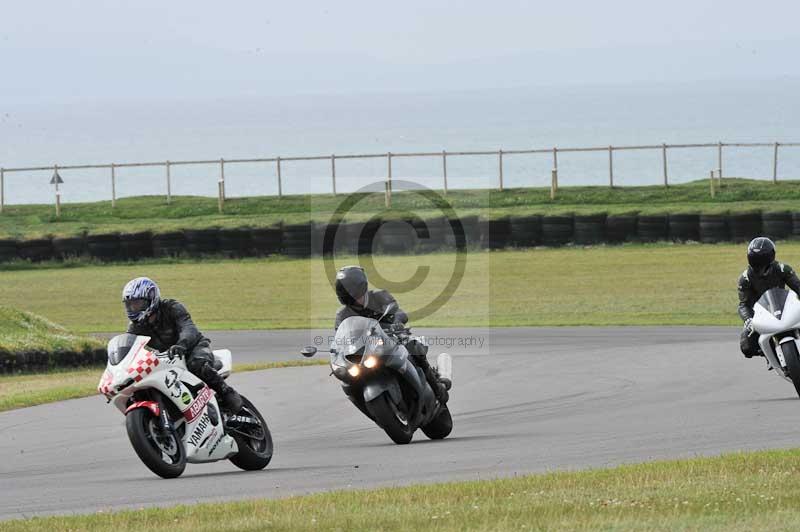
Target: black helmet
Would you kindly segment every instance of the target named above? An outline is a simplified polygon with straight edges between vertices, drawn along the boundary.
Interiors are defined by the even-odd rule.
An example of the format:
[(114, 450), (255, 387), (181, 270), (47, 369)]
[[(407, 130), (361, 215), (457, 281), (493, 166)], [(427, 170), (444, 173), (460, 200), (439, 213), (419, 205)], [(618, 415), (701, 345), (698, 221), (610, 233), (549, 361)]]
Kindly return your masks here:
[[(364, 307), (367, 305), (368, 282), (364, 269), (358, 266), (347, 266), (342, 268), (337, 272), (335, 288), (338, 299), (341, 304), (349, 306)], [(360, 302), (356, 301), (364, 296), (364, 300)]]
[(770, 266), (775, 259), (776, 254), (775, 245), (769, 238), (763, 237), (757, 237), (752, 240), (748, 246), (747, 256), (749, 265), (754, 272), (763, 276), (767, 274)]

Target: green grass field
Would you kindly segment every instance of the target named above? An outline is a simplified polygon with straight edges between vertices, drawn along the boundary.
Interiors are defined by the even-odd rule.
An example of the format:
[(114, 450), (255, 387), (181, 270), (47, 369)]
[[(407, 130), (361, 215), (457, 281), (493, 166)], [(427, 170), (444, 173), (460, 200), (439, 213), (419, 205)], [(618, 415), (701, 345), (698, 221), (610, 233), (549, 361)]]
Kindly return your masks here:
[[(746, 264), (744, 245), (681, 245), (659, 244), (492, 252), (474, 251), (467, 254), (464, 280), (442, 308), (424, 319), (411, 319), (416, 326), (691, 325), (737, 325), (736, 280)], [(163, 295), (184, 301), (202, 330), (330, 327), (338, 304), (325, 275), (322, 259), (296, 260), (277, 258), (265, 260), (254, 259), (76, 266), (72, 268), (48, 267), (1, 271), (0, 300), (47, 317), (78, 332), (120, 332), (127, 326), (119, 296), (123, 286), (132, 276), (149, 275), (161, 285)], [(448, 284), (455, 267), (455, 255), (445, 253), (415, 256), (375, 256), (375, 267), (367, 267), (374, 285), (390, 288), (405, 309), (413, 311), (426, 305)], [(430, 273), (418, 289), (408, 290), (387, 284), (408, 279), (421, 266), (430, 266)], [(779, 259), (800, 267), (800, 242), (778, 243)], [(337, 267), (357, 260), (337, 258)], [(377, 271), (387, 280), (377, 283)]]
[(479, 530), (493, 531), (546, 530), (666, 531), (683, 530), (742, 532), (756, 530), (797, 530), (800, 526), (800, 511), (796, 503), (800, 494), (800, 450), (729, 454), (719, 457), (629, 465), (611, 469), (531, 475), (510, 479), (467, 482), (362, 491), (336, 492), (277, 500), (261, 500), (137, 510), (81, 516), (36, 518), (2, 523), (6, 532), (65, 530), (76, 531), (193, 531), (330, 531), (421, 530), (448, 531)]
[[(95, 338), (73, 334), (63, 327), (34, 314), (3, 306), (0, 306), (0, 350), (5, 350), (9, 352), (41, 350), (50, 352), (60, 350), (80, 351), (100, 347), (104, 344)], [(1, 301), (7, 301), (4, 297)]]
[[(88, 367), (76, 369), (61, 370), (35, 374), (7, 375), (0, 375), (0, 412), (8, 410), (70, 399), (85, 397), (97, 394), (97, 386), (104, 367)], [(311, 365), (320, 365), (327, 364), (327, 360), (293, 360), (291, 361), (235, 365), (233, 370), (237, 373), (258, 370)]]
[[(278, 222), (297, 223), (312, 220), (326, 223), (347, 195), (309, 195), (311, 196), (258, 197), (230, 199), (225, 203), (225, 214), (219, 215), (215, 198), (193, 197), (174, 197), (171, 205), (167, 205), (164, 197), (158, 196), (119, 199), (114, 210), (109, 202), (65, 204), (60, 218), (56, 219), (53, 205), (11, 205), (0, 216), (0, 237), (36, 238), (45, 235), (72, 235), (84, 232), (97, 233), (151, 231), (162, 232), (176, 229), (212, 227), (269, 226)], [(614, 213), (717, 212), (759, 210), (797, 210), (800, 191), (797, 181), (784, 181), (774, 184), (768, 182), (725, 178), (723, 187), (714, 200), (710, 198), (708, 183), (704, 180), (666, 188), (659, 186), (612, 188), (604, 187), (562, 187), (555, 201), (550, 200), (548, 188), (533, 188), (498, 190), (451, 190), (446, 199), (461, 216), (479, 214), (485, 217), (498, 217), (504, 215), (574, 213)], [(378, 212), (385, 217), (399, 216), (410, 211), (424, 218), (442, 214), (430, 203), (415, 192), (396, 192), (393, 197), (393, 211), (385, 212), (383, 194), (370, 194), (348, 218), (356, 220), (369, 218)]]

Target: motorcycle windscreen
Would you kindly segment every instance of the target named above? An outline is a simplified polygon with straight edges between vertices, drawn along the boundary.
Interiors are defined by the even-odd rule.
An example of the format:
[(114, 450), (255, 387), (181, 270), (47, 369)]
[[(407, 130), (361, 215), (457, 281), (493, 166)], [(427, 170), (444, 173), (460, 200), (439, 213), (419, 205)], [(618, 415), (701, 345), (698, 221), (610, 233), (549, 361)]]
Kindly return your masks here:
[(119, 335), (111, 339), (108, 344), (108, 359), (111, 365), (117, 365), (125, 358), (136, 341), (137, 337), (136, 335), (126, 333), (126, 334)]
[(354, 316), (346, 319), (342, 322), (336, 332), (333, 345), (331, 347), (345, 356), (363, 353), (363, 349), (366, 343), (367, 334), (376, 323), (376, 320), (359, 316)]
[(761, 296), (757, 302), (757, 304), (762, 306), (773, 316), (780, 318), (783, 312), (789, 294), (788, 290), (778, 288), (774, 288), (767, 291)]

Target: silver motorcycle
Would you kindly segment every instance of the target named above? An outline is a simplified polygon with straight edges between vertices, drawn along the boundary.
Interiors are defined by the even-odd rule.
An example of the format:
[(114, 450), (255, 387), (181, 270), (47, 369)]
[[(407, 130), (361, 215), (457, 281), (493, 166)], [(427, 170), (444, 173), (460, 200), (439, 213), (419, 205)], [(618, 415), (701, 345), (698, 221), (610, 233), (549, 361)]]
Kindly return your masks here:
[[(408, 444), (419, 427), (429, 439), (442, 439), (448, 436), (452, 430), (452, 419), (447, 404), (439, 402), (421, 370), (410, 359), (409, 353), (404, 344), (412, 339), (409, 329), (395, 330), (384, 330), (379, 320), (356, 316), (345, 319), (340, 325), (330, 349), (330, 365), (333, 375), (341, 381), (344, 393), (357, 408), (384, 430), (396, 444)], [(437, 370), (444, 383), (452, 384), (452, 363), (450, 355), (442, 352), (437, 359)], [(302, 348), (301, 354), (307, 357), (313, 356), (317, 351), (314, 346)], [(383, 316), (392, 312), (390, 307)]]

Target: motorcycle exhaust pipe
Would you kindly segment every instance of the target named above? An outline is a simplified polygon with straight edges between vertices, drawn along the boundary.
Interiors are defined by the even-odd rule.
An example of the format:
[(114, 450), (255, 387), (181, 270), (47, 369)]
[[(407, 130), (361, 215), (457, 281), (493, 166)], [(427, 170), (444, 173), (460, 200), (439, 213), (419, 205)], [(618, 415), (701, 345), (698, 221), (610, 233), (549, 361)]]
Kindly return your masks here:
[(441, 381), (449, 391), (452, 384), (452, 359), (450, 355), (446, 353), (441, 353), (437, 358), (437, 362), (436, 367)]

